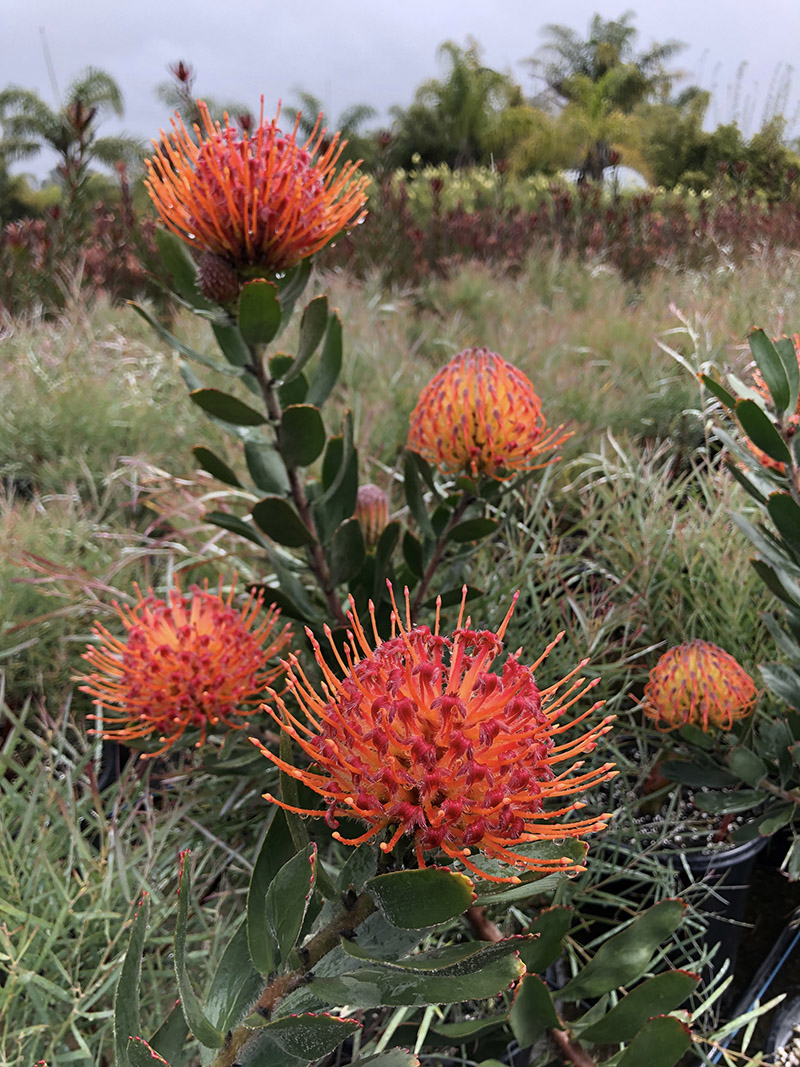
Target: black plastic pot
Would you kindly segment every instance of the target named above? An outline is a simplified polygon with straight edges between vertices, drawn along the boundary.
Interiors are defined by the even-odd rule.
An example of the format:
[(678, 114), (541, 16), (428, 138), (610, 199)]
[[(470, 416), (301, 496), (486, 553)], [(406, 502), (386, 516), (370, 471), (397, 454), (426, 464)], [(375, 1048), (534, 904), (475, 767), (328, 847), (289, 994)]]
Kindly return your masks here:
[(721, 849), (711, 853), (686, 853), (684, 859), (695, 880), (709, 883), (709, 893), (698, 909), (709, 917), (706, 939), (709, 944), (720, 945), (715, 961), (716, 966), (720, 965), (724, 957), (728, 958), (732, 969), (745, 926), (741, 925), (744, 917), (751, 877), (756, 858), (766, 845), (766, 838), (758, 837), (751, 841)]

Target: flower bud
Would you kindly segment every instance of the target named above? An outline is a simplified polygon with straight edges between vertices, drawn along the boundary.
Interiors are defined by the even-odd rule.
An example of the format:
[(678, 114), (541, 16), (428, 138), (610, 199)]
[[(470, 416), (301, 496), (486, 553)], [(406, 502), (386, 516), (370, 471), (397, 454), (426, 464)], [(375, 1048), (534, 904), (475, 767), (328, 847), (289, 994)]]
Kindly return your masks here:
[(219, 304), (230, 304), (238, 298), (240, 287), (240, 280), (233, 266), (225, 258), (206, 251), (200, 258), (197, 276), (198, 286), (205, 297)]
[(386, 493), (379, 487), (371, 483), (367, 483), (359, 487), (354, 515), (361, 525), (365, 543), (368, 550), (374, 549), (388, 523), (388, 499)]

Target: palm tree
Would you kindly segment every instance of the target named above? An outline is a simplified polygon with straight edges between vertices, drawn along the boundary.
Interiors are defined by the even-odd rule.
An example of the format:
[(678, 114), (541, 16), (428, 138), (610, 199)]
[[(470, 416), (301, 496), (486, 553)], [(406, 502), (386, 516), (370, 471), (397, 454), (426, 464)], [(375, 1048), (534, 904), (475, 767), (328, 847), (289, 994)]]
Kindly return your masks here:
[(143, 151), (141, 141), (125, 135), (99, 137), (97, 131), (100, 120), (108, 112), (121, 117), (123, 113), (122, 95), (118, 86), (110, 75), (96, 68), (87, 68), (67, 87), (61, 107), (51, 108), (34, 91), (11, 85), (0, 93), (0, 126), (2, 133), (0, 156), (4, 160), (30, 158), (47, 145), (55, 151), (59, 159), (56, 170), (63, 192), (63, 215), (65, 230), (80, 231), (91, 166), (98, 163), (110, 166), (140, 159)]
[(395, 128), (395, 148), (400, 163), (407, 165), (412, 155), (417, 152), (425, 163), (446, 163), (456, 168), (483, 160), (487, 154), (487, 140), (498, 116), (508, 107), (522, 102), (521, 91), (510, 77), (482, 64), (478, 43), (470, 38), (464, 49), (452, 41), (443, 42), (438, 53), (448, 61), (449, 69), (444, 79), (431, 79), (420, 85), (408, 109), (394, 108)]
[(582, 121), (586, 131), (580, 174), (580, 181), (590, 177), (599, 180), (612, 157), (613, 141), (633, 147), (637, 140), (636, 121), (630, 117), (636, 108), (647, 100), (666, 98), (679, 73), (667, 69), (666, 63), (686, 46), (675, 40), (653, 45), (644, 52), (636, 52), (637, 29), (630, 23), (634, 16), (630, 11), (611, 21), (595, 15), (590, 22), (588, 36), (584, 39), (573, 28), (553, 23), (544, 29), (549, 39), (536, 56), (526, 60), (535, 76), (542, 78), (546, 86), (545, 95), (554, 96), (567, 112), (568, 125), (576, 129)]
[(297, 104), (285, 106), (283, 110), (287, 121), (293, 123), (299, 114), (299, 130), (306, 138), (312, 135), (321, 116), (323, 125), (327, 127), (332, 136), (334, 131), (341, 131), (342, 140), (347, 142), (343, 149), (342, 160), (364, 160), (370, 165), (373, 161), (374, 150), (369, 137), (361, 132), (363, 125), (377, 116), (377, 110), (369, 104), (358, 104), (352, 105), (341, 112), (336, 122), (329, 122), (325, 115), (325, 108), (321, 100), (312, 93), (302, 90), (295, 90), (298, 100)]

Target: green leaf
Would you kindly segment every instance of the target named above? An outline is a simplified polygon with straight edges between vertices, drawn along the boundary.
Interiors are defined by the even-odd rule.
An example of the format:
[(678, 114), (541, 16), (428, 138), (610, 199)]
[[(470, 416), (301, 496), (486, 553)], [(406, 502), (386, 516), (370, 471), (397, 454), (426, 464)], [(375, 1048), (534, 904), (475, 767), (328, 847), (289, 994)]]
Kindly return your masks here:
[(124, 1059), (116, 1059), (117, 1067), (127, 1064), (131, 1067), (153, 1067), (160, 1063), (169, 1066), (168, 1062), (142, 1038), (137, 1036), (133, 1036), (128, 1040), (124, 1054)]
[(284, 464), (274, 446), (264, 441), (250, 440), (245, 443), (244, 449), (245, 459), (251, 478), (258, 489), (266, 493), (283, 496), (288, 494), (290, 489), (288, 477)]
[(415, 1055), (404, 1049), (396, 1048), (376, 1055), (354, 1061), (356, 1067), (420, 1067), (420, 1061)]
[(770, 393), (773, 405), (779, 414), (785, 411), (789, 404), (790, 396), (790, 389), (783, 360), (777, 349), (762, 329), (756, 329), (751, 332), (748, 339), (752, 354)]
[(498, 520), (487, 517), (478, 517), (463, 522), (455, 526), (448, 535), (448, 540), (459, 543), (481, 540), (495, 533), (499, 526)]
[(219, 373), (228, 376), (241, 377), (241, 370), (232, 368), (198, 352), (169, 331), (169, 330), (144, 308), (130, 301), (130, 307), (152, 327), (155, 331), (171, 348), (187, 358)]
[(361, 1028), (361, 1024), (355, 1020), (323, 1014), (306, 1013), (286, 1016), (259, 1026), (259, 1031), (266, 1035), (288, 1055), (298, 1058), (304, 1062), (318, 1059), (331, 1053), (350, 1035)]
[(189, 1032), (181, 1007), (180, 1001), (173, 1006), (167, 1017), (149, 1041), (151, 1048), (158, 1053), (173, 1067), (184, 1067), (186, 1060), (186, 1042)]
[(791, 822), (795, 814), (795, 804), (789, 804), (778, 808), (773, 815), (772, 814), (762, 819), (758, 824), (758, 835), (764, 837), (769, 837), (779, 829)]
[(736, 776), (723, 768), (710, 767), (683, 760), (665, 760), (661, 765), (661, 770), (665, 778), (671, 781), (686, 785), (692, 788), (700, 788), (704, 787), (717, 788), (736, 784), (737, 780)]
[(800, 390), (800, 366), (794, 342), (790, 337), (781, 337), (774, 342), (775, 346), (782, 361), (789, 388), (789, 394), (787, 406), (788, 412), (794, 412), (797, 407)]
[(735, 412), (742, 428), (751, 441), (771, 458), (781, 463), (791, 463), (791, 457), (788, 449), (782, 437), (769, 417), (759, 405), (754, 400), (740, 400), (736, 402)]
[(506, 1024), (508, 1018), (506, 1014), (498, 1015), (450, 1023), (434, 1023), (431, 1027), (431, 1031), (440, 1036), (447, 1038), (454, 1044), (494, 1030)]
[(648, 968), (653, 955), (661, 943), (676, 930), (681, 921), (685, 906), (681, 900), (666, 899), (651, 907), (621, 931), (602, 944), (592, 959), (559, 991), (559, 998), (571, 1001), (597, 997), (606, 992), (631, 983), (641, 976)]
[(542, 911), (526, 930), (525, 933), (535, 935), (535, 939), (520, 949), (520, 956), (529, 972), (534, 973), (542, 973), (561, 956), (563, 940), (573, 921), (574, 915), (572, 908), (557, 906)]
[(170, 287), (192, 307), (207, 310), (214, 310), (217, 306), (207, 299), (197, 286), (197, 266), (185, 242), (176, 234), (160, 226), (155, 229), (155, 238), (161, 260), (169, 279)]
[(422, 578), (424, 571), (424, 556), (422, 544), (410, 531), (406, 530), (403, 535), (402, 546), (403, 559), (411, 572), (416, 578)]
[(767, 773), (767, 767), (763, 760), (753, 751), (743, 746), (738, 746), (729, 753), (728, 762), (734, 774), (749, 786), (756, 786)]
[(213, 511), (205, 513), (205, 521), (211, 524), (227, 530), (245, 538), (262, 548), (270, 547), (266, 540), (253, 525), (236, 516), (221, 512)]
[(275, 970), (276, 964), (272, 938), (267, 923), (266, 900), (268, 890), (277, 873), (295, 854), (295, 848), (283, 809), (274, 806), (269, 817), (269, 825), (253, 869), (248, 892), (246, 917), (249, 951), (252, 962), (262, 975), (268, 975)]
[(420, 532), (426, 537), (435, 540), (435, 534), (425, 505), (423, 489), (420, 480), (418, 465), (414, 455), (407, 449), (403, 459), (404, 490), (409, 510)]
[(278, 352), (269, 359), (268, 367), (271, 378), (282, 383), (278, 386), (278, 397), (282, 408), (295, 404), (302, 404), (306, 402), (308, 383), (305, 375), (301, 372), (292, 380), (287, 383), (282, 380), (293, 364), (293, 357), (287, 353)]
[(647, 979), (628, 993), (598, 1022), (580, 1031), (580, 1037), (597, 1044), (611, 1044), (630, 1041), (647, 1021), (655, 1016), (665, 1015), (677, 1008), (692, 994), (699, 982), (700, 976), (684, 970), (676, 970), (663, 973)]
[(188, 920), (188, 903), (191, 892), (191, 877), (190, 866), (186, 861), (191, 852), (183, 851), (180, 858), (178, 905), (178, 914), (174, 942), (174, 962), (178, 987), (182, 1008), (187, 1025), (199, 1042), (209, 1048), (219, 1048), (223, 1044), (224, 1036), (209, 1020), (203, 1012), (190, 981), (186, 966), (186, 932)]
[(509, 1021), (513, 1034), (521, 1048), (530, 1048), (548, 1028), (563, 1028), (559, 1021), (551, 996), (545, 984), (538, 975), (528, 974), (522, 980), (516, 992), (509, 1016)]
[(303, 293), (310, 278), (312, 266), (312, 260), (307, 258), (285, 273), (283, 277), (277, 279), (279, 296), (282, 313), (282, 320), (281, 329), (287, 325), (292, 315), (295, 304)]
[(252, 963), (248, 949), (247, 923), (241, 923), (222, 955), (211, 983), (205, 1003), (205, 1012), (222, 1034), (232, 1030), (242, 1019), (264, 988), (264, 979)]
[(233, 366), (243, 368), (252, 366), (252, 359), (250, 351), (245, 343), (237, 326), (214, 323), (212, 327), (218, 345), (228, 361)]
[(659, 1016), (646, 1023), (632, 1041), (618, 1062), (617, 1067), (674, 1067), (692, 1045), (692, 1038), (689, 1029), (676, 1018), (669, 1016)]
[(372, 878), (366, 884), (367, 891), (372, 895), (387, 920), (395, 926), (406, 929), (415, 929), (438, 925), (461, 914), (475, 902), (472, 880), (465, 875), (445, 868), (428, 868), (399, 871)]
[(290, 368), (283, 378), (284, 383), (289, 382), (298, 375), (313, 355), (325, 333), (328, 320), (328, 302), (326, 296), (321, 295), (314, 298), (305, 308), (301, 319), (299, 340), (296, 356)]
[(214, 388), (204, 388), (190, 392), (190, 399), (203, 410), (224, 422), (237, 426), (256, 426), (264, 424), (267, 420), (264, 415), (235, 397)]
[(701, 374), (700, 379), (702, 383), (708, 391), (726, 407), (731, 411), (735, 405), (735, 397), (722, 386), (720, 382), (706, 374)]
[(694, 800), (695, 805), (699, 810), (715, 814), (725, 814), (749, 811), (764, 799), (764, 794), (757, 790), (738, 790), (727, 793), (706, 793), (696, 794)]
[(268, 927), (279, 951), (280, 960), (284, 962), (295, 945), (300, 934), (316, 880), (317, 868), (317, 846), (310, 842), (306, 847), (287, 861), (275, 875), (267, 892), (265, 906)]
[[(584, 842), (575, 839), (547, 840), (528, 842), (515, 847), (515, 852), (529, 859), (555, 861), (563, 858), (574, 864), (581, 866), (585, 859), (588, 845)], [(544, 880), (540, 872), (534, 868), (528, 872), (521, 872), (520, 869), (500, 860), (481, 856), (481, 869), (491, 877), (505, 877), (510, 875), (522, 878), (523, 882), (529, 882), (527, 896), (535, 895)], [(497, 882), (485, 881), (478, 881), (476, 887), (479, 903), (497, 902), (501, 897), (518, 886), (498, 886)], [(512, 899), (520, 899), (515, 895)]]
[(257, 279), (244, 285), (240, 295), (238, 315), (238, 328), (246, 345), (266, 345), (275, 337), (280, 327), (282, 313), (276, 284), (264, 279)]
[(309, 388), (307, 401), (321, 407), (332, 391), (335, 386), (341, 371), (343, 356), (342, 333), (341, 319), (337, 313), (333, 311), (329, 318), (322, 354)]
[(285, 408), (282, 415), (279, 436), (281, 453), (288, 469), (310, 465), (318, 458), (325, 446), (326, 436), (321, 414), (317, 408), (307, 404), (296, 404)]
[(366, 881), (374, 876), (377, 868), (378, 854), (377, 846), (366, 844), (350, 850), (350, 854), (341, 870), (338, 880), (338, 888), (345, 893), (352, 889), (359, 894), (364, 888)]
[(129, 1061), (127, 1051), (129, 1038), (138, 1035), (142, 1029), (139, 1006), (139, 991), (143, 950), (150, 909), (149, 897), (145, 892), (142, 896), (133, 919), (128, 946), (121, 970), (114, 997), (114, 1043), (117, 1067), (128, 1067)]
[(759, 669), (765, 684), (772, 693), (795, 709), (800, 709), (800, 673), (796, 670), (782, 664), (775, 663), (771, 664), (762, 664)]
[[(464, 1000), (478, 1000), (496, 996), (524, 973), (524, 965), (515, 956), (521, 942), (519, 938), (511, 938), (484, 948), (473, 942), (419, 954), (394, 964), (374, 962), (355, 971), (328, 978), (315, 978), (307, 988), (328, 1003), (367, 1007), (453, 1003)], [(349, 944), (342, 944), (348, 954), (356, 955), (357, 948)]]
[(213, 452), (204, 446), (193, 446), (192, 451), (196, 460), (201, 468), (223, 483), (237, 487), (242, 487), (233, 469)]
[(344, 434), (329, 438), (322, 464), (322, 481), (324, 492), (318, 503), (320, 509), (324, 514), (327, 524), (327, 529), (332, 530), (346, 519), (352, 517), (356, 506), (358, 486), (358, 454), (353, 444), (352, 415), (348, 412), (344, 420)]
[(774, 493), (769, 496), (767, 503), (767, 510), (778, 532), (788, 546), (796, 555), (800, 556), (800, 507), (788, 493)]
[(284, 498), (273, 495), (265, 497), (252, 507), (252, 516), (259, 528), (277, 543), (290, 547), (300, 547), (314, 543), (314, 537), (293, 506)]
[(362, 529), (357, 519), (351, 518), (339, 525), (333, 535), (330, 552), (330, 562), (331, 578), (335, 585), (352, 580), (360, 571), (366, 557), (366, 553)]

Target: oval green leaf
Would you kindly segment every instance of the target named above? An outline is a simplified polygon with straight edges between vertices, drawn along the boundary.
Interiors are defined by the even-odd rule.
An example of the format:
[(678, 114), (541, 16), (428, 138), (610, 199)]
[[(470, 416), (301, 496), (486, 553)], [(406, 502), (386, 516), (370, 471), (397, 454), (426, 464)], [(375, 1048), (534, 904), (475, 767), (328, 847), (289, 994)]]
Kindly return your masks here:
[(699, 975), (683, 970), (664, 972), (646, 980), (633, 989), (597, 1022), (580, 1032), (581, 1037), (598, 1044), (610, 1044), (631, 1040), (650, 1018), (667, 1014), (680, 1006), (695, 991), (700, 979)]
[(196, 460), (201, 468), (218, 480), (226, 484), (241, 488), (241, 484), (232, 468), (213, 452), (204, 446), (193, 446), (192, 451)]
[(244, 447), (245, 459), (251, 479), (258, 489), (265, 493), (283, 496), (288, 494), (290, 489), (288, 477), (284, 464), (274, 446), (265, 441), (250, 440), (246, 442)]
[(774, 345), (762, 329), (756, 329), (750, 333), (748, 340), (754, 359), (769, 390), (773, 405), (779, 414), (785, 411), (789, 403), (790, 393), (789, 384), (782, 358)]
[(225, 422), (238, 426), (257, 426), (266, 423), (267, 419), (264, 415), (235, 397), (214, 388), (203, 388), (194, 390), (190, 394), (190, 399), (198, 406), (209, 414)]
[(238, 324), (241, 335), (247, 345), (264, 345), (273, 340), (279, 330), (281, 322), (281, 306), (276, 285), (265, 279), (257, 279), (245, 284), (242, 289), (239, 302)]
[(331, 1053), (349, 1036), (363, 1025), (354, 1019), (336, 1017), (331, 1015), (306, 1013), (298, 1015), (290, 1015), (267, 1023), (259, 1027), (259, 1032), (268, 1035), (287, 1055), (296, 1057), (304, 1062), (318, 1059)]
[(314, 543), (313, 535), (292, 505), (281, 496), (267, 496), (252, 507), (252, 516), (258, 527), (277, 543), (289, 547), (302, 547)]
[(321, 407), (335, 386), (341, 371), (343, 358), (342, 329), (341, 320), (336, 312), (330, 314), (322, 353), (308, 391), (308, 402)]
[(357, 519), (351, 518), (339, 525), (333, 535), (330, 552), (330, 562), (331, 578), (335, 585), (350, 581), (358, 575), (363, 565), (366, 555), (365, 545), (361, 525)]
[(800, 557), (800, 507), (788, 493), (774, 493), (769, 496), (767, 503), (767, 510), (778, 532), (788, 546), (796, 555)]
[(176, 234), (160, 226), (155, 229), (155, 238), (161, 260), (169, 279), (170, 286), (190, 307), (206, 310), (210, 310), (216, 307), (203, 294), (197, 286), (197, 266), (185, 242)]
[(735, 411), (737, 417), (743, 430), (756, 447), (778, 462), (788, 463), (792, 460), (789, 451), (782, 437), (769, 417), (759, 405), (753, 400), (746, 399), (737, 401)]
[(281, 420), (279, 437), (281, 454), (288, 469), (307, 466), (314, 462), (321, 454), (325, 446), (326, 436), (321, 414), (317, 408), (309, 404), (296, 404), (285, 408)]
[(248, 893), (246, 911), (247, 934), (250, 957), (256, 968), (264, 975), (270, 974), (275, 968), (276, 963), (272, 937), (267, 923), (266, 900), (268, 890), (277, 873), (294, 856), (295, 848), (283, 810), (277, 807), (273, 807), (268, 828), (252, 872)]
[(520, 1048), (530, 1048), (548, 1028), (564, 1028), (559, 1022), (557, 1013), (547, 986), (538, 975), (528, 974), (523, 979), (516, 992), (509, 1016), (509, 1023)]
[(284, 376), (284, 383), (289, 382), (299, 374), (316, 350), (325, 333), (328, 319), (328, 302), (326, 296), (321, 295), (314, 298), (306, 307), (301, 318), (300, 333), (297, 352), (294, 361)]
[(669, 1016), (659, 1016), (646, 1023), (632, 1041), (618, 1062), (618, 1067), (641, 1067), (645, 1064), (649, 1067), (674, 1067), (692, 1045), (692, 1037), (687, 1027), (676, 1018)]
[(267, 925), (278, 951), (279, 961), (284, 962), (295, 945), (300, 934), (316, 881), (317, 869), (317, 846), (311, 843), (285, 863), (275, 875), (266, 894), (265, 907)]
[(366, 889), (373, 897), (387, 920), (394, 925), (406, 929), (417, 929), (437, 925), (460, 915), (474, 903), (475, 897), (472, 881), (466, 875), (443, 868), (424, 868), (416, 870), (399, 871), (372, 878), (366, 884)]
[(497, 531), (499, 524), (497, 520), (487, 517), (477, 517), (460, 523), (451, 530), (448, 536), (448, 540), (458, 543), (462, 543), (480, 540), (489, 536)]

